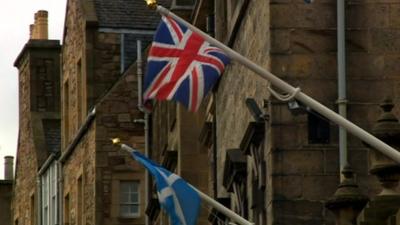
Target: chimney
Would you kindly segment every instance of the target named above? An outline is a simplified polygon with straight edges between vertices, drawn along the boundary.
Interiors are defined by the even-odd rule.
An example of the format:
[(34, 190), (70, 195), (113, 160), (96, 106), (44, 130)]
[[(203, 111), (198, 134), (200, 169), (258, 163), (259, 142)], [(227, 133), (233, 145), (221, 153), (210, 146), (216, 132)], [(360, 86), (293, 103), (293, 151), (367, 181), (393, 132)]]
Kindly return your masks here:
[(13, 161), (14, 157), (12, 156), (5, 156), (4, 159), (5, 162), (4, 177), (5, 180), (13, 180), (14, 175), (13, 174)]
[(47, 40), (48, 38), (48, 12), (44, 10), (40, 10), (34, 14), (34, 24), (32, 25), (30, 25), (30, 34), (31, 32), (30, 38), (32, 39), (36, 39)]
[(30, 36), (29, 34), (30, 39), (33, 39), (34, 31), (34, 24), (30, 24), (29, 29), (30, 27)]

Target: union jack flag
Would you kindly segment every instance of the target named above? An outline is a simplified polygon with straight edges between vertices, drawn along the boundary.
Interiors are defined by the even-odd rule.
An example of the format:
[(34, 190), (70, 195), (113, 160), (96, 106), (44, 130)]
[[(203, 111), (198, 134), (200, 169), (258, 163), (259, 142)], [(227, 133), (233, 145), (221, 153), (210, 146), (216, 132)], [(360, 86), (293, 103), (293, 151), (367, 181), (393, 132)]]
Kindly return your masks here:
[(175, 100), (183, 104), (191, 111), (197, 111), (203, 98), (218, 80), (224, 69), (230, 60), (221, 49), (212, 46), (199, 35), (178, 22), (169, 17), (164, 17), (159, 25), (149, 52), (146, 72), (144, 84), (144, 98), (145, 102), (150, 99), (165, 100)]

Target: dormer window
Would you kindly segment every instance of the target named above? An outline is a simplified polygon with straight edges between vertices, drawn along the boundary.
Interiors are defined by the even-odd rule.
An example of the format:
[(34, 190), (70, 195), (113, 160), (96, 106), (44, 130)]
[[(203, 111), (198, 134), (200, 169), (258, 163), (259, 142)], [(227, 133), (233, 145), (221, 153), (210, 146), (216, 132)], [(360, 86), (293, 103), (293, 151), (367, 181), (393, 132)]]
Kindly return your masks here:
[(226, 152), (225, 162), (223, 174), (223, 185), (227, 191), (232, 193), (232, 198), (234, 210), (240, 215), (247, 218), (247, 198), (246, 193), (247, 193), (246, 189), (247, 169), (247, 163), (246, 158), (239, 149), (228, 149)]

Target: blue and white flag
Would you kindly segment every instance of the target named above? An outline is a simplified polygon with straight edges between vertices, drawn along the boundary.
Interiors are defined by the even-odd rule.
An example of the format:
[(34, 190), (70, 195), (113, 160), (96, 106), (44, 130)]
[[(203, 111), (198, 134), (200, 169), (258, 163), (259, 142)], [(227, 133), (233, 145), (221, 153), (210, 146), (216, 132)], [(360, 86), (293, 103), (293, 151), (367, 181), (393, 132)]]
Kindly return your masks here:
[(158, 198), (161, 205), (170, 217), (172, 225), (196, 225), (198, 215), (200, 207), (200, 196), (194, 189), (179, 176), (167, 170), (149, 159), (136, 150), (130, 153), (137, 161), (144, 165), (154, 177), (156, 182)]

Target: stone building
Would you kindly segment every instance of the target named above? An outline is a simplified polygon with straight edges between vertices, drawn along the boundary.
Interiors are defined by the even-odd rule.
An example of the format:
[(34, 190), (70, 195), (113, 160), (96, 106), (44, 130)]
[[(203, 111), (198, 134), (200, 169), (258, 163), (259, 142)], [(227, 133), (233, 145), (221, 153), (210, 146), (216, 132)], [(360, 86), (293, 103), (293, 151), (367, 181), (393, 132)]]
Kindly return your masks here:
[(14, 180), (13, 171), (13, 161), (14, 157), (12, 156), (5, 156), (4, 159), (5, 163), (4, 172), (4, 179), (0, 181), (0, 213), (1, 211), (0, 217), (0, 221), (6, 225), (10, 225), (12, 224), (11, 215), (11, 203), (13, 187), (13, 178)]
[(13, 192), (12, 209), (12, 218), (13, 224), (39, 224), (39, 218), (40, 189), (39, 176), (38, 172), (50, 155), (58, 154), (60, 150), (60, 70), (60, 54), (61, 46), (58, 40), (48, 40), (47, 15), (49, 14), (45, 11), (38, 11), (35, 15), (35, 22), (31, 27), (31, 34), (30, 38), (15, 61), (14, 66), (18, 68), (19, 72), (19, 131), (15, 179)]
[(100, 224), (144, 224), (145, 197), (143, 168), (133, 161), (129, 155), (112, 146), (110, 138), (117, 137), (136, 148), (143, 149), (143, 115), (138, 106), (138, 84), (136, 58), (149, 44), (159, 19), (158, 15), (148, 9), (142, 2), (124, 1), (115, 2), (105, 1), (83, 1), (71, 0), (67, 3), (64, 29), (63, 46), (60, 46), (59, 41), (47, 39), (47, 11), (40, 11), (35, 14), (35, 24), (31, 25), (31, 37), (16, 60), (14, 65), (19, 69), (20, 83), (20, 127), (15, 187), (14, 191), (12, 220), (15, 225), (48, 225), (63, 224), (67, 225)]
[[(338, 126), (299, 102), (283, 102), (271, 95), (268, 82), (237, 62), (232, 62), (213, 91), (206, 99), (197, 113), (192, 114), (180, 105), (168, 102), (157, 102), (152, 116), (152, 157), (178, 173), (184, 178), (238, 213), (257, 224), (333, 224), (335, 217), (324, 205), (333, 196), (340, 182), (339, 147)], [(337, 111), (338, 90), (337, 71), (337, 1), (292, 1), (282, 0), (260, 1), (220, 1), (204, 0), (194, 2), (190, 15), (191, 22), (238, 52), (304, 92), (333, 110)], [(347, 100), (347, 117), (362, 128), (376, 133), (376, 120), (384, 121), (380, 105), (386, 97), (392, 98), (395, 106), (393, 112), (398, 115), (399, 97), (396, 60), (399, 56), (398, 48), (399, 26), (398, 3), (385, 1), (346, 1), (346, 44)], [(399, 198), (390, 194), (392, 202), (376, 203), (382, 196), (377, 194), (384, 189), (373, 174), (374, 165), (373, 152), (356, 137), (348, 134), (347, 149), (347, 163), (354, 170), (361, 193), (368, 195), (372, 202), (363, 212), (359, 219), (364, 224), (399, 224)], [(152, 222), (163, 224), (165, 215), (159, 213), (156, 203), (148, 208)], [(217, 224), (225, 222), (225, 217), (208, 208), (210, 222)], [(374, 206), (381, 205), (387, 212), (379, 216)], [(387, 168), (395, 167), (398, 172), (398, 166), (389, 163)], [(392, 123), (398, 124), (391, 113)], [(390, 144), (398, 145), (391, 139)]]
[[(20, 101), (20, 128), (12, 209), (12, 220), (15, 225), (73, 225), (166, 224), (167, 217), (160, 209), (152, 183), (147, 185), (143, 169), (125, 153), (111, 145), (110, 138), (119, 137), (125, 143), (139, 149), (145, 149), (144, 114), (141, 110), (138, 95), (140, 88), (140, 62), (135, 62), (149, 44), (160, 17), (145, 7), (142, 1), (68, 0), (62, 47), (57, 40), (47, 40), (47, 13), (43, 10), (35, 14), (35, 24), (31, 26), (31, 37), (16, 60), (14, 65), (19, 68)], [(348, 188), (354, 191), (356, 186), (348, 167), (343, 167), (342, 185), (337, 189), (340, 182), (338, 135), (338, 127), (299, 102), (281, 102), (271, 95), (268, 83), (237, 62), (232, 62), (213, 91), (205, 100), (197, 113), (190, 113), (180, 105), (172, 102), (157, 102), (151, 117), (149, 153), (154, 160), (180, 175), (192, 184), (255, 224), (333, 224), (336, 217), (356, 215), (357, 213), (340, 213), (342, 205), (356, 211), (363, 208), (364, 198), (352, 199), (341, 205), (341, 190)], [(248, 0), (214, 1), (173, 0), (160, 2), (219, 40), (303, 91), (335, 111), (337, 107), (337, 92), (336, 1), (331, 0), (306, 2), (298, 0)], [(394, 115), (398, 114), (398, 69), (399, 4), (391, 1), (353, 1), (346, 4), (347, 100), (348, 118), (391, 144), (399, 146), (400, 129)], [(356, 138), (348, 135), (348, 164), (353, 168), (360, 191), (370, 197), (371, 202), (363, 211), (358, 220), (363, 224), (399, 224), (398, 199), (395, 195), (397, 182), (398, 165), (382, 158)], [(229, 220), (212, 208), (202, 209), (199, 224), (226, 224)], [(387, 95), (393, 99), (395, 107), (388, 101), (384, 102), (382, 115), (378, 106)], [(382, 186), (370, 173), (379, 176)], [(327, 208), (333, 210), (336, 214), (329, 213)]]

